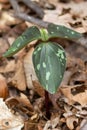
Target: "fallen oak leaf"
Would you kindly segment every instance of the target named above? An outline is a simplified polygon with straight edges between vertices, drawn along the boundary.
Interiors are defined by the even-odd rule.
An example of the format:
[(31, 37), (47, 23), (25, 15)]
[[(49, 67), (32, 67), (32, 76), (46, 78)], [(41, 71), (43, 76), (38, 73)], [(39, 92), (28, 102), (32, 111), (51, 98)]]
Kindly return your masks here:
[[(70, 89), (73, 89), (77, 87), (79, 87), (79, 85), (76, 86), (75, 84), (74, 86), (62, 85), (64, 86), (60, 88), (61, 91), (68, 100), (68, 104), (72, 104), (71, 105), (75, 103), (76, 102), (80, 103), (82, 106), (83, 106), (87, 104), (87, 90), (84, 90), (84, 92), (81, 92), (74, 95), (72, 94), (72, 90)], [(83, 87), (82, 85), (81, 87)]]
[(60, 88), (60, 89), (63, 94), (68, 100), (68, 104), (72, 105), (73, 104), (76, 102), (80, 103), (82, 106), (83, 106), (87, 104), (87, 90), (86, 89), (82, 92), (78, 93), (74, 95), (72, 93), (72, 89), (73, 89), (80, 86), (80, 87), (84, 87), (80, 85), (75, 85), (71, 86), (67, 85), (62, 85), (64, 86)]

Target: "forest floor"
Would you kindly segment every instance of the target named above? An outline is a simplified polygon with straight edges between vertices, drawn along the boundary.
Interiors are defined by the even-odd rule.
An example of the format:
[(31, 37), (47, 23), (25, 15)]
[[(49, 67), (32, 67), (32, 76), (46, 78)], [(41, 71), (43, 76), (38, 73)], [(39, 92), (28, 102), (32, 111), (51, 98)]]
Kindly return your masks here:
[[(13, 0), (0, 0), (0, 130), (87, 130), (87, 1), (85, 0), (38, 0), (33, 1), (34, 7), (31, 7), (31, 3), (27, 0), (28, 4), (25, 2), (26, 0), (21, 0), (17, 3), (20, 7), (20, 10), (17, 7)], [(63, 25), (77, 31), (78, 32), (83, 33), (83, 37), (77, 41), (73, 41), (61, 39), (56, 39), (56, 41), (63, 46), (66, 52), (67, 58), (67, 64), (66, 69), (63, 80), (56, 94), (49, 94), (50, 102), (50, 115), (51, 113), (49, 120), (46, 116), (45, 102), (44, 95), (44, 90), (39, 83), (35, 74), (32, 62), (32, 55), (36, 41), (35, 41), (28, 45), (23, 49), (15, 55), (8, 58), (5, 58), (2, 56), (17, 37), (21, 35), (28, 27), (35, 25), (39, 27), (46, 27), (47, 23), (45, 22), (51, 22), (56, 24)], [(20, 11), (25, 14), (31, 18), (28, 19), (20, 16)]]

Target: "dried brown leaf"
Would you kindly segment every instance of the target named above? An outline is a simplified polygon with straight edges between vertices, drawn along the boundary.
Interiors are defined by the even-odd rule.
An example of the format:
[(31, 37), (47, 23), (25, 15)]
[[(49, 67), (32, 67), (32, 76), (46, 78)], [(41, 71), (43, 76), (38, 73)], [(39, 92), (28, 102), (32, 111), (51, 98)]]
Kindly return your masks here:
[(30, 48), (29, 52), (27, 54), (24, 58), (24, 69), (27, 83), (28, 88), (32, 89), (33, 87), (32, 81), (34, 80), (38, 80), (37, 79), (34, 69), (32, 61), (32, 54), (34, 50), (33, 46), (32, 48)]
[(12, 97), (9, 98), (5, 101), (8, 106), (16, 113), (18, 113), (22, 116), (24, 120), (28, 120), (28, 118), (34, 114), (33, 106), (32, 105), (29, 100), (25, 95), (21, 93), (21, 95), (20, 96)]
[(12, 77), (12, 81), (11, 81), (14, 86), (15, 84), (15, 87), (22, 91), (25, 90), (26, 90), (26, 83), (24, 71), (22, 60), (21, 62), (19, 59), (16, 65), (16, 72), (13, 78)]
[(1, 38), (0, 39), (0, 55), (4, 53), (8, 48), (8, 45), (5, 39)]
[[(48, 123), (45, 124), (45, 128), (44, 126), (43, 130), (49, 130), (50, 126), (52, 130), (56, 130), (56, 127), (58, 125), (59, 121), (59, 117), (57, 117), (54, 119), (46, 122)], [(58, 130), (58, 127), (57, 129)]]
[(14, 17), (12, 17), (9, 11), (3, 11), (1, 15), (0, 25), (4, 25), (2, 26), (7, 25), (12, 25), (20, 23), (20, 20)]
[(33, 107), (31, 103), (27, 97), (27, 96), (22, 93), (21, 93), (19, 98), (17, 98), (19, 101), (20, 102), (26, 106), (31, 110), (33, 111)]
[(66, 121), (67, 127), (71, 130), (76, 129), (74, 127), (74, 123), (78, 123), (78, 118), (77, 118), (74, 116), (69, 116), (71, 117), (67, 117)]
[(78, 94), (74, 96), (73, 95), (73, 99), (74, 101), (79, 103), (83, 106), (87, 104), (87, 90), (85, 90), (85, 92)]
[(10, 60), (12, 61), (7, 61), (6, 65), (1, 64), (3, 65), (0, 67), (0, 73), (3, 73), (14, 72), (16, 68), (16, 64), (14, 60)]
[[(85, 25), (86, 27), (87, 25), (86, 23), (87, 23), (86, 19), (85, 21), (84, 18), (85, 17), (87, 16), (87, 7), (86, 9), (87, 2), (79, 2), (78, 4), (74, 2), (70, 1), (70, 2), (66, 4), (60, 3), (62, 2), (57, 2), (56, 5), (56, 9), (54, 10), (45, 10), (44, 21), (48, 21), (49, 22), (51, 21), (53, 23), (61, 25), (61, 24), (66, 26), (69, 27), (70, 27), (81, 33), (86, 32), (87, 28), (87, 27), (85, 29)], [(64, 11), (64, 10), (69, 10), (65, 12)], [(80, 26), (79, 24), (80, 22)]]
[[(61, 87), (61, 89), (60, 89), (61, 91), (64, 94), (65, 97), (67, 97), (68, 101), (69, 104), (72, 104), (76, 102), (80, 103), (83, 106), (87, 104), (87, 90), (85, 89), (83, 92), (79, 92), (79, 93), (78, 92), (77, 93), (73, 95), (73, 93), (72, 93), (72, 88), (73, 90), (76, 89), (76, 87), (78, 87), (78, 86), (68, 86), (68, 85), (65, 85), (64, 87)], [(80, 91), (81, 88), (79, 87), (79, 91)], [(83, 87), (82, 85), (81, 87)], [(77, 90), (78, 90), (78, 89)]]
[(6, 99), (7, 98), (9, 94), (7, 85), (6, 80), (0, 73), (0, 98), (2, 98)]
[(13, 130), (21, 130), (21, 129), (23, 126), (24, 125), (22, 117), (19, 115), (13, 115), (10, 110), (9, 108), (8, 110), (8, 108), (5, 103), (5, 101), (4, 103), (2, 97), (0, 100), (0, 129), (3, 130), (8, 130), (6, 129)]

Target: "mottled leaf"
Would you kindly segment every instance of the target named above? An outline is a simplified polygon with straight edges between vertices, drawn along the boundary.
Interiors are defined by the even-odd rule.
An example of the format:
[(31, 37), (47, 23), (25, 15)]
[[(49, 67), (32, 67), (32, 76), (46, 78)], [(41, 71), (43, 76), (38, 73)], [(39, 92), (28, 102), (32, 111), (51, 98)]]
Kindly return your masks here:
[(57, 89), (59, 86), (63, 78), (64, 73), (66, 64), (66, 57), (64, 49), (59, 45), (55, 43), (49, 42), (45, 43), (43, 43), (38, 45), (35, 49), (33, 53), (33, 57), (32, 57), (35, 70), (37, 76), (39, 81), (44, 88), (45, 89), (49, 92), (53, 94), (54, 93), (58, 90)]
[(83, 36), (82, 35), (82, 34), (75, 31), (66, 27), (61, 25), (49, 24), (47, 30), (48, 30), (48, 34), (50, 38), (57, 37), (62, 38), (73, 39), (77, 39)]
[(12, 56), (13, 55), (19, 51), (24, 47), (30, 42), (34, 40), (42, 38), (41, 37), (41, 35), (39, 29), (35, 26), (31, 26), (33, 27), (28, 28), (25, 32), (14, 41), (12, 45), (8, 50), (3, 56), (8, 57)]

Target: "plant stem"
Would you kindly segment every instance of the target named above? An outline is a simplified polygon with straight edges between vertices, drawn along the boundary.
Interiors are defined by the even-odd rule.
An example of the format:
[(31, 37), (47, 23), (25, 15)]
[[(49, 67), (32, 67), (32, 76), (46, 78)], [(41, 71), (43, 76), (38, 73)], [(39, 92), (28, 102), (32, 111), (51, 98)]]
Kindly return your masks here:
[(50, 111), (50, 102), (49, 98), (49, 94), (45, 89), (45, 104), (46, 112), (46, 116), (49, 120), (50, 118), (50, 114), (51, 116)]

